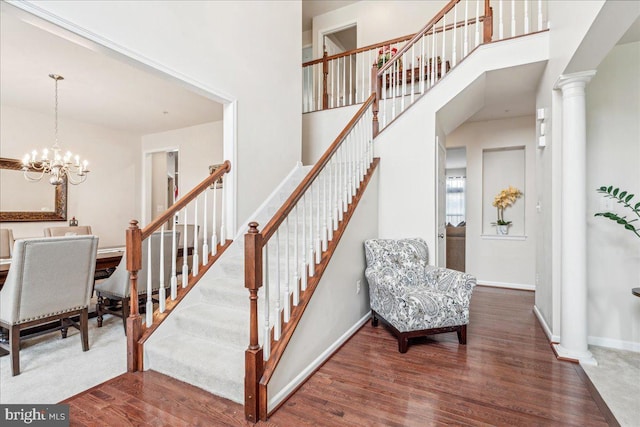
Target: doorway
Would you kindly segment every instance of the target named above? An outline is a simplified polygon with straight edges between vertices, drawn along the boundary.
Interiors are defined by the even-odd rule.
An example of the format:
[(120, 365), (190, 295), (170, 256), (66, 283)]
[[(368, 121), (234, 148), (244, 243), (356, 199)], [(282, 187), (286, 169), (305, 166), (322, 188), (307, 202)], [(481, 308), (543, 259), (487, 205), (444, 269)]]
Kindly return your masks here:
[(465, 272), (466, 266), (466, 259), (465, 255), (466, 251), (466, 147), (459, 147), (455, 148), (447, 148), (445, 173), (446, 179), (445, 191), (446, 207), (446, 267), (456, 270)]

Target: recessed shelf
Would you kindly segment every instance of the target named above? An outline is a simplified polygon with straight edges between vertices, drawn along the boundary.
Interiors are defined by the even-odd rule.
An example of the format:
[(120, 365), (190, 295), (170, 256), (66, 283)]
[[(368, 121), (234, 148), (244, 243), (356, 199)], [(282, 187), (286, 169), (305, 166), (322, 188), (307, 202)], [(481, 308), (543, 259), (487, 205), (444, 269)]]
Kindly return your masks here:
[(494, 235), (482, 234), (481, 237), (482, 239), (491, 240), (508, 240), (519, 241), (523, 241), (527, 239), (527, 235)]

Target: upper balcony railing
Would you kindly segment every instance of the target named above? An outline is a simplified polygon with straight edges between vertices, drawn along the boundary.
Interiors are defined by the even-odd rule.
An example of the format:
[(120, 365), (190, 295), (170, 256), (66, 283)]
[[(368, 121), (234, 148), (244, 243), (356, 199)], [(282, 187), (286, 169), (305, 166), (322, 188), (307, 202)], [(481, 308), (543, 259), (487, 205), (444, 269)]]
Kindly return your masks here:
[[(473, 50), (482, 44), (537, 32), (547, 28), (547, 13), (546, 0), (451, 0), (420, 32), (330, 56), (326, 54), (321, 58), (303, 64), (303, 113), (363, 103), (368, 98), (372, 87), (371, 66), (385, 69), (384, 75), (386, 90), (379, 93), (386, 98), (421, 95), (449, 72)], [(384, 66), (396, 58), (392, 65)]]

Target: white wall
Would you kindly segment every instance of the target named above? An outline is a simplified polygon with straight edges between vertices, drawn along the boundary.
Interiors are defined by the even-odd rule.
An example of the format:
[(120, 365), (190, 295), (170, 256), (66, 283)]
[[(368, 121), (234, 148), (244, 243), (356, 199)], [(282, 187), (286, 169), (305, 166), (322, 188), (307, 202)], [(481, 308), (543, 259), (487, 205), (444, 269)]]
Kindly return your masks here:
[[(467, 156), (466, 205), (466, 272), (475, 275), (480, 283), (533, 289), (535, 284), (535, 249), (536, 245), (535, 202), (535, 116), (525, 116), (498, 120), (465, 123), (446, 137), (447, 148), (465, 147)], [(495, 208), (491, 207), (494, 194), (483, 194), (483, 183), (492, 177), (497, 178), (503, 175), (503, 170), (496, 168), (483, 171), (483, 150), (524, 146), (525, 168), (520, 172), (524, 179), (524, 186), (519, 188), (524, 194), (513, 206), (505, 210), (505, 219), (525, 218), (523, 223), (515, 224), (508, 237), (491, 235), (491, 230), (485, 229), (483, 234), (483, 223), (495, 221)], [(483, 218), (483, 211), (489, 205), (492, 216), (488, 218)], [(514, 212), (520, 208), (524, 215), (518, 215)]]
[(598, 67), (596, 75), (587, 87), (587, 194), (588, 230), (587, 241), (589, 337), (589, 343), (640, 350), (640, 301), (630, 293), (631, 287), (640, 287), (640, 239), (619, 225), (607, 219), (593, 217), (593, 213), (611, 210), (632, 219), (632, 212), (616, 204), (609, 210), (603, 203), (605, 199), (594, 190), (599, 187), (613, 185), (635, 194), (633, 204), (640, 202), (640, 87), (640, 41), (615, 47)]
[(302, 161), (304, 165), (315, 164), (326, 150), (334, 141), (339, 134), (359, 109), (361, 105), (350, 106), (325, 110), (302, 114)]
[(113, 48), (127, 53), (177, 77), (226, 99), (237, 100), (237, 161), (232, 167), (237, 174), (237, 210), (236, 221), (239, 225), (267, 196), (301, 158), (301, 89), (302, 71), (300, 66), (301, 40), (301, 1), (236, 2), (232, 1), (182, 2), (181, 1), (114, 2), (35, 1), (27, 3), (40, 9), (42, 15), (53, 15), (52, 19), (60, 18), (66, 25), (75, 26), (72, 30), (85, 30), (102, 39)]
[(345, 27), (357, 22), (357, 45), (361, 47), (403, 36), (417, 32), (425, 26), (433, 16), (445, 6), (447, 2), (442, 0), (424, 1), (389, 1), (363, 0), (318, 16), (313, 18), (312, 35), (314, 50), (314, 58), (322, 58), (322, 34)]
[[(99, 235), (99, 247), (123, 245), (125, 241), (125, 231), (131, 219), (136, 218), (140, 207), (139, 177), (140, 150), (139, 136), (94, 125), (61, 118), (59, 122), (59, 142), (63, 150), (69, 150), (88, 160), (90, 172), (86, 181), (79, 185), (68, 185), (67, 209), (68, 220), (75, 216), (81, 225), (90, 225), (94, 234)], [(0, 138), (1, 156), (20, 160), (28, 152), (51, 147), (54, 141), (52, 116), (3, 105), (0, 111)], [(2, 223), (2, 227), (11, 228), (15, 238), (34, 237), (43, 236), (44, 227), (67, 226), (68, 222), (13, 222)], [(0, 197), (8, 197), (5, 193)]]
[[(355, 332), (369, 314), (370, 309), (368, 287), (364, 273), (366, 266), (364, 251), (364, 240), (377, 237), (378, 216), (377, 216), (379, 171), (375, 171), (368, 185), (313, 296), (297, 328), (292, 337), (268, 386), (268, 409), (272, 409), (316, 369), (344, 342)], [(359, 279), (361, 283), (360, 292), (356, 293), (356, 283)]]

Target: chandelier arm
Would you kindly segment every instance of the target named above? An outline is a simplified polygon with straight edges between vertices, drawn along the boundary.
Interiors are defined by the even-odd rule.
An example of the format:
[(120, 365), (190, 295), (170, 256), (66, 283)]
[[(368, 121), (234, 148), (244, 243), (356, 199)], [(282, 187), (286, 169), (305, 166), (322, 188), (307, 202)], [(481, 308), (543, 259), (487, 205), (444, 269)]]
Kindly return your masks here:
[[(23, 170), (23, 174), (26, 180), (30, 182), (35, 182), (40, 181), (43, 177), (45, 173), (45, 172), (44, 168), (41, 172), (35, 172), (28, 170)], [(28, 174), (31, 173), (36, 173), (36, 176), (30, 175)]]
[[(68, 182), (72, 184), (73, 185), (77, 185), (82, 183), (86, 181), (87, 176), (86, 174), (82, 175), (67, 173), (66, 175), (67, 177)], [(79, 179), (74, 179), (74, 175), (79, 177)]]

